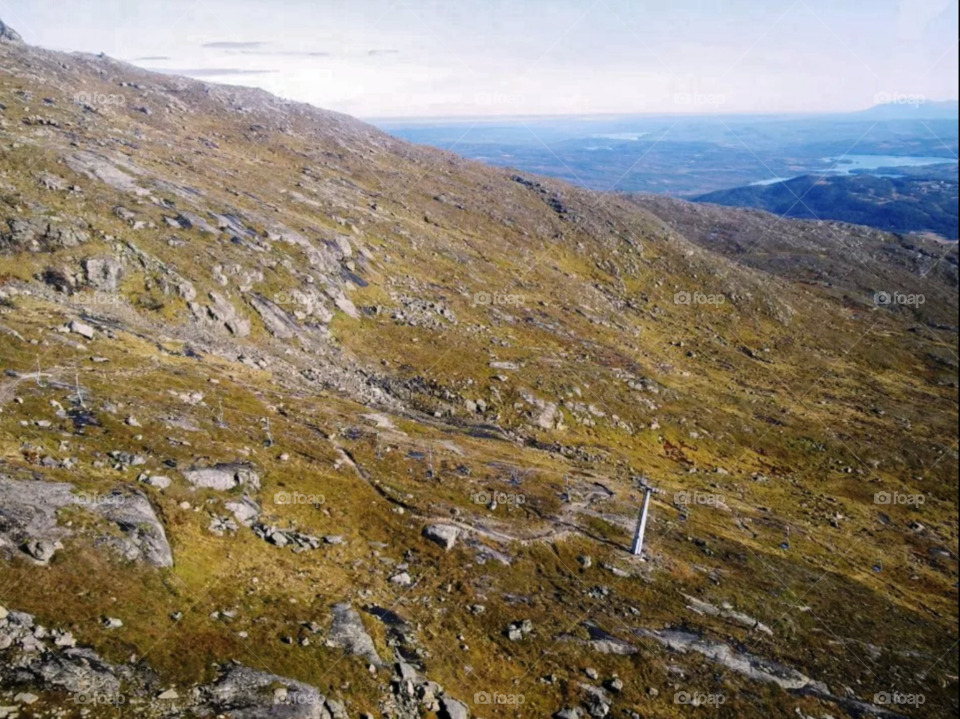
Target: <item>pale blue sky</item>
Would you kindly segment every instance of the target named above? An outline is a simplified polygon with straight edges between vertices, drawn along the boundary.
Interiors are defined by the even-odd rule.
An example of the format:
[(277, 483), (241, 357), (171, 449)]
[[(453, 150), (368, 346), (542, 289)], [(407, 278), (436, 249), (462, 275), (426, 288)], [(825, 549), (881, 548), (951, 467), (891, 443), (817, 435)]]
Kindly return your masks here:
[(923, 96), (930, 100), (956, 99), (958, 82), (958, 0), (0, 0), (0, 17), (32, 43), (53, 49), (101, 52), (148, 68), (175, 71), (209, 80), (262, 87), (281, 96), (368, 118), (409, 116), (701, 112), (810, 112), (864, 109), (881, 93)]

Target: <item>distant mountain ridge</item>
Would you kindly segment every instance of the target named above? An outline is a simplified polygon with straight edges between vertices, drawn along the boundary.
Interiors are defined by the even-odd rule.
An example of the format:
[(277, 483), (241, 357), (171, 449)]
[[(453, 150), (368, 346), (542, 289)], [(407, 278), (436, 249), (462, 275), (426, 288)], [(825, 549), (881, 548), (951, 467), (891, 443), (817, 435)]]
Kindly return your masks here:
[(939, 101), (929, 101), (921, 95), (889, 95), (885, 97), (877, 97), (884, 100), (870, 108), (856, 113), (851, 114), (865, 119), (894, 120), (900, 119), (909, 120), (919, 120), (928, 119), (947, 120), (960, 118), (960, 104), (957, 100)]
[(7, 25), (0, 19), (0, 41), (4, 41), (18, 43), (22, 42), (22, 37), (14, 30)]

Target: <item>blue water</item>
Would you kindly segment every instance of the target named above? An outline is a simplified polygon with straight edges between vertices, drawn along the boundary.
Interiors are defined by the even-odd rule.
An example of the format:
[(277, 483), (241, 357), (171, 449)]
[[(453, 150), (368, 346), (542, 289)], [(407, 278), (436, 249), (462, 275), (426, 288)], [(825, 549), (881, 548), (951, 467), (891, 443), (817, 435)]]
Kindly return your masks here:
[[(822, 162), (829, 163), (828, 168), (812, 169), (805, 174), (821, 174), (826, 173), (844, 175), (851, 175), (854, 171), (875, 170), (880, 168), (899, 167), (915, 167), (956, 162), (951, 158), (915, 156), (856, 155), (855, 155), (851, 154), (841, 158), (824, 158)], [(750, 185), (757, 186), (769, 185), (789, 180), (802, 175), (797, 175), (787, 178), (773, 178), (754, 182)]]
[(838, 163), (832, 171), (842, 174), (850, 174), (852, 170), (874, 170), (883, 167), (914, 167), (955, 162), (952, 158), (912, 156), (855, 155), (845, 155), (840, 161), (836, 158), (826, 158), (825, 161), (831, 163)]

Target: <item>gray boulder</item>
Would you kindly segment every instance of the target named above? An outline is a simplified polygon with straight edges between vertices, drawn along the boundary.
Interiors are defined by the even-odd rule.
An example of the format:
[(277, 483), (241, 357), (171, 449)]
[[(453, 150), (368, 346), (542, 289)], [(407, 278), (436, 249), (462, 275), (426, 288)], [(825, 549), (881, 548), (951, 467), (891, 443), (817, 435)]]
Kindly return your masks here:
[(96, 289), (106, 292), (116, 292), (119, 288), (124, 272), (123, 265), (113, 257), (96, 257), (83, 260), (82, 265), (87, 283)]
[(365, 659), (376, 666), (383, 666), (383, 662), (377, 652), (372, 638), (368, 633), (357, 611), (348, 603), (342, 603), (333, 606), (333, 621), (327, 640), (328, 644), (345, 649), (348, 653)]
[(129, 560), (142, 561), (154, 567), (173, 567), (173, 557), (163, 526), (157, 517), (147, 497), (138, 491), (124, 494), (116, 493), (110, 497), (115, 500), (99, 503), (94, 507), (99, 514), (119, 528), (121, 536), (102, 540), (114, 546)]
[(212, 685), (201, 689), (202, 703), (204, 711), (216, 714), (227, 714), (234, 719), (328, 719), (332, 714), (327, 708), (325, 697), (314, 687), (260, 671), (241, 666), (234, 666)]
[(441, 546), (446, 550), (452, 549), (455, 545), (461, 531), (457, 527), (448, 525), (429, 525), (423, 531), (423, 536), (427, 539)]
[(260, 506), (252, 499), (245, 495), (240, 501), (234, 501), (225, 503), (225, 507), (233, 514), (237, 522), (246, 527), (252, 527), (259, 517), (261, 512)]
[(172, 554), (163, 527), (148, 500), (142, 493), (125, 491), (104, 495), (87, 492), (76, 494), (73, 484), (30, 480), (19, 481), (0, 475), (0, 556), (11, 553), (18, 549), (37, 561), (48, 562), (61, 539), (72, 535), (73, 529), (58, 524), (58, 512), (64, 508), (77, 506), (113, 525), (113, 530), (94, 528), (97, 543), (117, 549), (127, 558), (134, 561), (142, 561), (156, 567), (170, 567), (173, 563)]
[(24, 551), (37, 561), (45, 564), (52, 559), (56, 551), (56, 545), (50, 541), (41, 539), (26, 542), (23, 547)]
[(260, 478), (250, 465), (236, 463), (220, 464), (207, 468), (194, 468), (183, 472), (184, 478), (195, 487), (226, 491), (242, 486), (255, 490), (260, 490)]
[(57, 218), (15, 218), (7, 221), (9, 232), (5, 233), (0, 232), (0, 252), (50, 252), (62, 249), (76, 247), (90, 240), (89, 233), (82, 229), (86, 224), (76, 220), (75, 226)]
[(66, 483), (35, 481), (17, 481), (0, 475), (0, 553), (9, 553), (16, 548), (25, 549), (27, 543), (41, 541), (55, 543), (68, 535), (70, 531), (58, 525), (57, 511), (72, 505), (77, 501), (73, 493), (73, 485)]
[(232, 334), (238, 337), (248, 337), (251, 331), (251, 324), (250, 320), (242, 316), (232, 304), (223, 296), (215, 292), (210, 292), (209, 297), (213, 302), (213, 306), (206, 307), (209, 318), (216, 322), (221, 323)]
[(456, 700), (449, 698), (443, 698), (441, 701), (441, 710), (440, 717), (443, 719), (469, 719), (469, 711), (464, 704)]
[(281, 339), (291, 340), (302, 335), (303, 330), (293, 317), (274, 303), (260, 296), (250, 296), (249, 301), (259, 315), (268, 331), (273, 335)]
[(67, 328), (73, 333), (78, 334), (86, 339), (90, 340), (94, 338), (95, 334), (95, 330), (90, 325), (77, 321), (72, 321)]
[(69, 648), (59, 653), (48, 652), (36, 657), (27, 665), (29, 670), (36, 678), (41, 686), (74, 694), (94, 693), (110, 696), (119, 696), (121, 685), (115, 668), (103, 660), (92, 650), (83, 648)]

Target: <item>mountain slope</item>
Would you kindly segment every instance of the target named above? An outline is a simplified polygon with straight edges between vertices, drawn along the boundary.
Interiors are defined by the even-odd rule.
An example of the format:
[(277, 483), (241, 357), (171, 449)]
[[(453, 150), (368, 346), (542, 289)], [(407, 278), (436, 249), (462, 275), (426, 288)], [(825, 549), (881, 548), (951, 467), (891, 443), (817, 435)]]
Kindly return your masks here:
[(631, 201), (658, 216), (672, 229), (704, 248), (720, 254), (740, 264), (803, 284), (815, 292), (853, 306), (875, 301), (878, 295), (903, 295), (924, 296), (921, 304), (902, 304), (891, 308), (930, 327), (956, 328), (957, 312), (953, 300), (958, 282), (957, 243), (921, 235), (901, 236), (866, 227), (838, 222), (797, 220), (757, 210), (724, 207), (705, 203), (691, 203), (653, 195), (632, 195)]
[[(847, 302), (703, 248), (630, 200), (488, 167), (396, 140), (352, 119), (243, 89), (154, 75), (106, 58), (52, 53), (13, 43), (0, 48), (0, 540), (0, 695), (27, 716), (77, 704), (79, 694), (100, 694), (140, 716), (445, 717), (517, 715), (517, 706), (484, 700), (521, 695), (528, 717), (581, 708), (590, 715), (686, 717), (685, 696), (724, 696), (723, 711), (738, 716), (950, 716), (957, 710), (956, 336), (915, 331), (915, 318), (862, 297)], [(658, 486), (643, 562), (629, 554), (643, 475)], [(948, 275), (927, 273), (937, 313), (956, 313), (957, 292)], [(876, 708), (877, 692), (925, 696), (925, 705)], [(924, 496), (923, 505), (874, 504), (880, 491)], [(823, 236), (837, 269), (856, 266)], [(91, 716), (117, 714), (108, 701)]]

